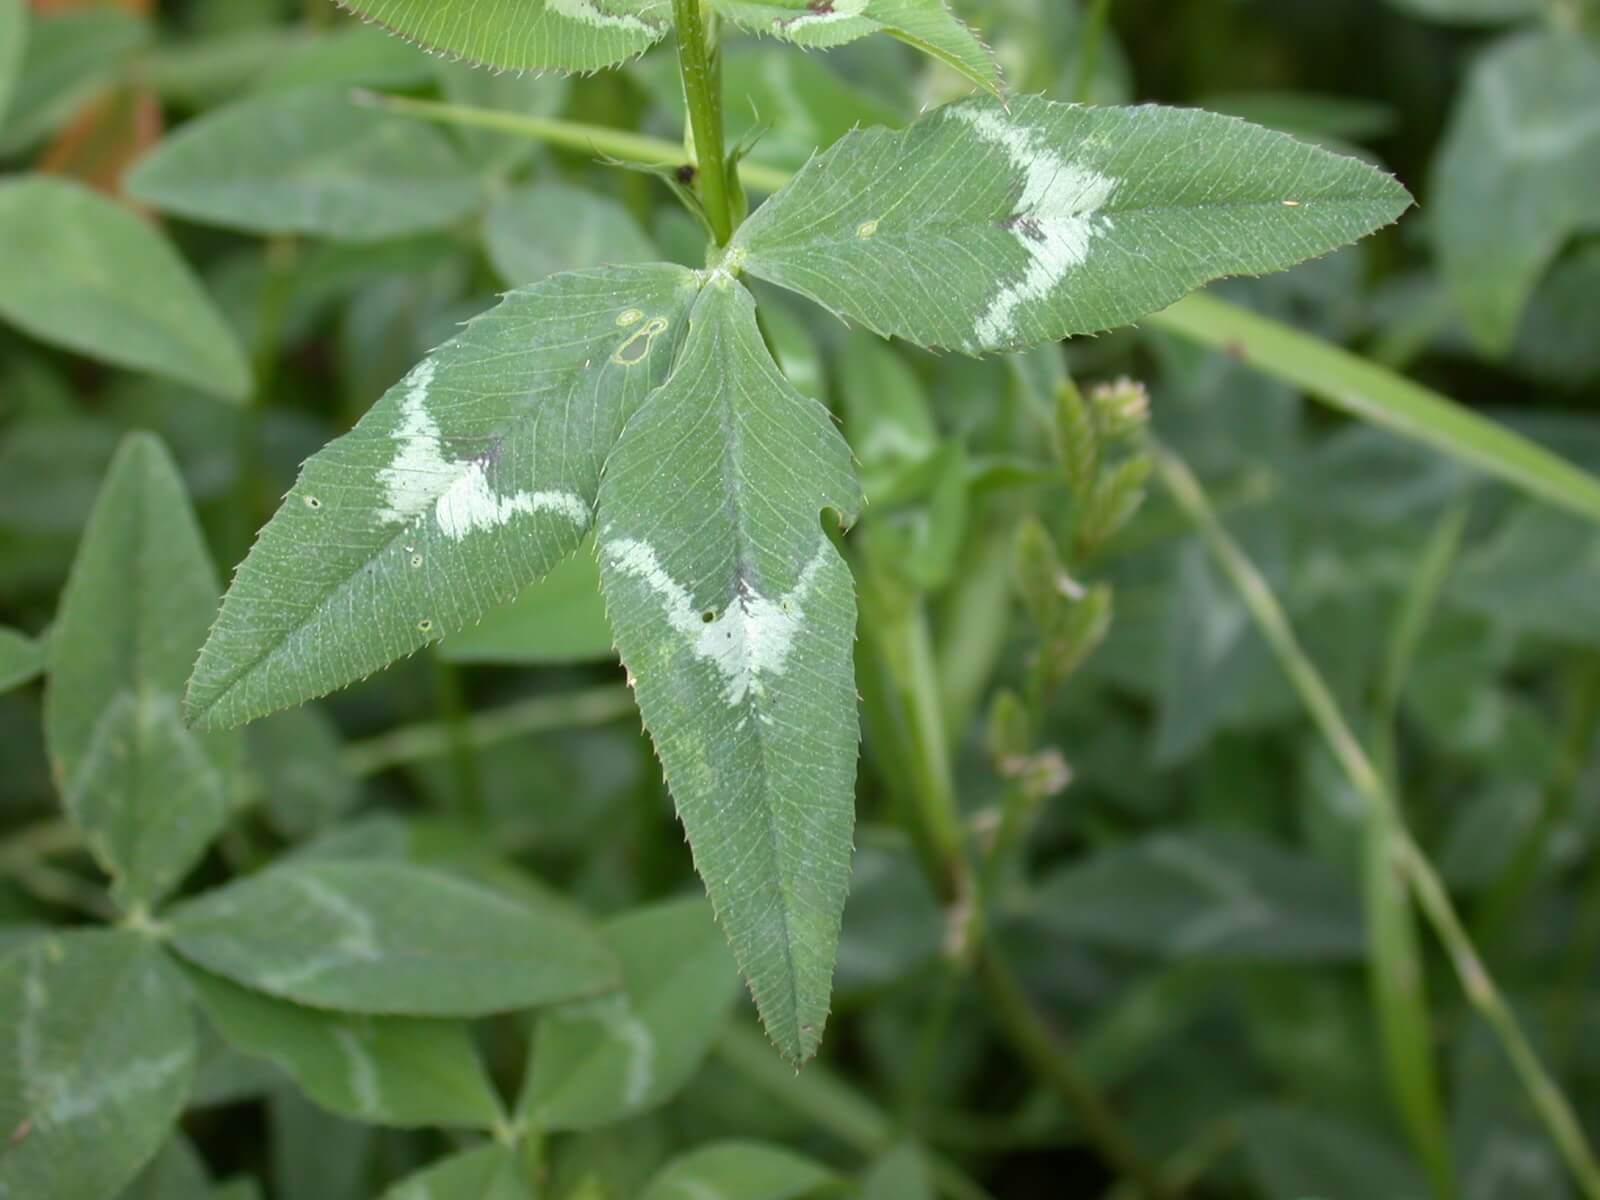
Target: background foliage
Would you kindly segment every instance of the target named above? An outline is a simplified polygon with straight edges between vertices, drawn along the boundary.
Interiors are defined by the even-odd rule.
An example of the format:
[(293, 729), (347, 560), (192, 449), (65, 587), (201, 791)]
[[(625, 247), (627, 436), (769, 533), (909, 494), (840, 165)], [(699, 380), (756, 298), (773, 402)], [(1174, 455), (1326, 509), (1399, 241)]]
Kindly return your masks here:
[[(868, 505), (845, 545), (858, 582), (864, 730), (853, 877), (823, 1054), (797, 1077), (765, 1044), (694, 875), (582, 553), (483, 623), (326, 700), (223, 734), (187, 729), (178, 703), (221, 589), (306, 458), (505, 289), (596, 262), (704, 261), (703, 234), (656, 178), (599, 163), (587, 124), (642, 134), (629, 156), (674, 163), (684, 106), (669, 45), (597, 76), (495, 75), (422, 53), (315, 0), (0, 4), (0, 888), (0, 1196), (242, 1197), (549, 1197), (1038, 1196), (1156, 1193), (1266, 1197), (1593, 1196), (1600, 1177), (1517, 1047), (1545, 1063), (1580, 1122), (1600, 1133), (1600, 1062), (1586, 1047), (1600, 1012), (1600, 829), (1600, 489), (1600, 341), (1600, 21), (1580, 0), (1117, 0), (956, 0), (1017, 91), (1105, 103), (1150, 99), (1226, 111), (1386, 165), (1422, 206), (1379, 237), (1276, 277), (1227, 283), (1133, 329), (982, 362), (890, 345), (758, 284), (764, 335), (793, 387), (831, 405), (856, 456)], [(745, 166), (757, 197), (856, 124), (902, 125), (986, 71), (875, 36), (820, 54), (728, 33), (729, 142), (762, 129)], [(1499, 990), (1474, 985), (1478, 960), (1416, 928), (1403, 885), (1449, 893)], [(1438, 405), (1442, 393), (1560, 456), (1576, 471)], [(422, 119), (437, 102), (498, 112), (505, 128)], [(925, 820), (930, 795), (959, 806), (954, 829)]]

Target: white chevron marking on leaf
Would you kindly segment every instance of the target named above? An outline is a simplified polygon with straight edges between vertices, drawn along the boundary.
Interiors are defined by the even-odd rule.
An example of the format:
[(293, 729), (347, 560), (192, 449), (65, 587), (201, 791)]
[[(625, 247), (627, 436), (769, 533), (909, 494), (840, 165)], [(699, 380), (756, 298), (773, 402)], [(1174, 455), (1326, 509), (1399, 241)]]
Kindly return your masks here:
[(804, 620), (803, 605), (825, 561), (825, 541), (803, 570), (792, 591), (775, 601), (762, 596), (746, 582), (721, 612), (709, 614), (698, 611), (689, 592), (666, 572), (651, 545), (632, 539), (617, 539), (606, 542), (605, 550), (615, 568), (643, 580), (665, 603), (669, 625), (688, 639), (694, 656), (710, 663), (726, 682), (725, 700), (730, 706), (740, 704), (748, 694), (762, 695), (761, 675), (782, 675), (795, 635)]
[(1109, 218), (1094, 219), (1115, 191), (1118, 180), (1064, 160), (1035, 129), (1011, 122), (991, 108), (957, 107), (950, 110), (988, 142), (1003, 148), (1022, 177), (1022, 192), (1007, 225), (1030, 259), (1023, 278), (1002, 288), (978, 320), (976, 344), (999, 345), (1013, 339), (1015, 312), (1024, 304), (1048, 298), (1069, 270), (1086, 260), (1095, 234), (1110, 228)]
[(391, 464), (378, 472), (387, 497), (378, 517), (387, 523), (407, 522), (431, 506), (440, 529), (450, 540), (459, 541), (475, 530), (497, 528), (519, 513), (556, 512), (581, 525), (587, 524), (591, 509), (576, 493), (556, 490), (522, 491), (503, 496), (493, 491), (483, 461), (452, 461), (443, 455), (441, 431), (426, 406), (435, 368), (433, 360), (425, 360), (410, 374), (401, 407), (402, 421), (394, 436), (399, 445)]

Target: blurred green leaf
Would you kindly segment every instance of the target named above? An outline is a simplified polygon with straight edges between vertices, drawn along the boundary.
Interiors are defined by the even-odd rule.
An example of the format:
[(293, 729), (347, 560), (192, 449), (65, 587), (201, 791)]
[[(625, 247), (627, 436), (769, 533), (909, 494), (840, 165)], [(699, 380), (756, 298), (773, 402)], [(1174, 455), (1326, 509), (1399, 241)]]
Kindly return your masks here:
[(292, 839), (305, 838), (329, 826), (358, 801), (359, 787), (344, 758), (344, 748), (336, 725), (320, 706), (310, 705), (280, 713), (252, 726), (246, 733), (251, 762), (265, 789), (263, 805), (266, 818), (278, 832)]
[(212, 1022), (229, 1042), (243, 1052), (275, 1062), (313, 1101), (345, 1117), (379, 1124), (403, 1126), (439, 1125), (491, 1129), (502, 1119), (501, 1107), (464, 1023), (420, 1018), (354, 1015), (318, 1011), (247, 990), (211, 973), (190, 967), (187, 979)]
[(0, 182), (0, 317), (37, 338), (115, 365), (157, 374), (229, 399), (242, 400), (250, 390), (249, 368), (236, 338), (184, 262), (155, 228), (128, 210), (76, 183), (28, 174)]
[(28, 28), (28, 10), (23, 0), (0, 0), (0, 133), (4, 132), (6, 115), (23, 62)]
[(725, 1023), (738, 990), (737, 969), (707, 904), (697, 897), (637, 910), (609, 921), (601, 932), (622, 963), (623, 987), (619, 992), (542, 1012), (530, 1050), (529, 1072), (517, 1114), (541, 1129), (586, 1129), (629, 1118), (671, 1099), (698, 1067)]
[(344, 90), (315, 87), (268, 94), (230, 104), (178, 129), (138, 163), (125, 182), (129, 195), (160, 210), (197, 221), (263, 234), (304, 234), (352, 240), (373, 240), (437, 228), (460, 218), (481, 201), (480, 182), (443, 133), (424, 124), (356, 104)]
[(1454, 24), (1472, 25), (1501, 23), (1533, 17), (1541, 11), (1543, 0), (1388, 0), (1394, 7), (1425, 19)]
[(453, 1154), (408, 1176), (383, 1193), (381, 1200), (527, 1200), (530, 1195), (516, 1152), (508, 1146), (492, 1144)]
[(729, 1142), (711, 1144), (675, 1159), (654, 1178), (644, 1192), (640, 1200), (689, 1200), (709, 1194), (724, 1200), (784, 1200), (805, 1195), (832, 1182), (835, 1177), (819, 1164), (784, 1149), (753, 1142)]
[[(737, 231), (733, 252), (751, 273), (806, 295), (831, 311), (879, 333), (971, 354), (1018, 348), (1127, 323), (1222, 275), (1275, 271), (1355, 240), (1396, 219), (1411, 202), (1400, 184), (1367, 165), (1228, 118), (1191, 110), (1066, 106), (1035, 97), (1014, 97), (1007, 108), (988, 98), (944, 106), (900, 132), (862, 130), (846, 135), (809, 163)], [(1168, 169), (1152, 173), (1141, 164), (1158, 155)]]
[(1309, 962), (1360, 958), (1363, 942), (1359, 903), (1353, 886), (1320, 862), (1241, 831), (1198, 829), (1187, 832), (1161, 833), (1100, 851), (1082, 863), (1065, 866), (1048, 875), (1037, 888), (1037, 921), (1053, 931), (1091, 944), (1183, 960)]
[(279, 865), (175, 907), (169, 917), (175, 947), (193, 962), (250, 988), (298, 1002), (352, 1012), (430, 1016), (473, 1016), (590, 996), (617, 985), (616, 960), (595, 935), (578, 922), (514, 902), (497, 893), (432, 870), (391, 862), (300, 861)]
[(176, 1130), (156, 1156), (140, 1173), (130, 1186), (118, 1195), (118, 1200), (211, 1200), (212, 1184), (204, 1163), (186, 1136)]
[(414, 88), (427, 82), (434, 76), (434, 65), (426, 54), (376, 26), (351, 25), (321, 32), (291, 53), (275, 58), (253, 84), (254, 90), (285, 90), (330, 85), (399, 89)]
[(647, 262), (659, 257), (655, 247), (623, 205), (609, 196), (565, 183), (541, 182), (507, 190), (494, 201), (485, 220), (484, 237), (490, 261), (502, 278), (512, 285), (529, 284), (554, 273), (609, 264), (624, 265)]
[(150, 25), (118, 5), (92, 5), (44, 14), (36, 11), (29, 18), (25, 32), (11, 53), (20, 53), (20, 65), (15, 74), (4, 122), (0, 126), (0, 156), (8, 157), (55, 132), (69, 120), (118, 73), (124, 64), (149, 41)]
[(198, 734), (183, 725), (180, 690), (215, 614), (219, 584), (175, 468), (158, 439), (138, 433), (125, 440), (110, 468), (64, 593), (50, 647), (45, 732), (64, 805), (98, 862), (113, 878), (113, 895), (128, 910), (154, 907), (181, 882), (228, 818), (230, 777), (239, 745), (233, 734)]
[(1444, 274), (1480, 347), (1496, 356), (1509, 349), (1521, 314), (1536, 283), (1567, 238), (1579, 230), (1600, 228), (1600, 120), (1600, 50), (1573, 33), (1551, 31), (1522, 34), (1496, 44), (1477, 61), (1466, 83), (1436, 161), (1431, 184), (1433, 241)]
[(195, 1045), (188, 1004), (170, 963), (148, 937), (125, 931), (73, 931), (34, 940), (0, 961), (0, 1103), (0, 1195), (57, 1200), (102, 1200), (123, 1188), (158, 1151), (187, 1098)]
[(1596, 581), (1600, 579), (1600, 534), (1593, 523), (1527, 504), (1518, 506), (1488, 535), (1466, 552), (1450, 586), (1447, 600), (1479, 614), (1494, 625), (1600, 646), (1600, 621), (1596, 621)]
[(667, 373), (696, 284), (688, 270), (658, 264), (560, 275), (516, 292), (424, 361), (383, 397), (352, 431), (310, 459), (283, 505), (240, 568), (190, 683), (188, 714), (203, 725), (237, 724), (338, 688), (439, 637), (466, 627), (544, 575), (571, 552), (587, 532), (602, 465), (627, 419)]
[(475, 0), (357, 0), (348, 6), (365, 18), (374, 21), (432, 51), (441, 51), (489, 67), (519, 71), (552, 68), (564, 71), (596, 71), (636, 56), (665, 35), (670, 25), (669, 10), (657, 0), (530, 0), (514, 8), (484, 5)]
[(796, 1064), (815, 1053), (825, 1021), (849, 866), (857, 728), (851, 652), (856, 611), (850, 572), (823, 530), (819, 514), (828, 507), (850, 521), (861, 504), (846, 445), (823, 407), (799, 395), (781, 375), (761, 340), (752, 296), (726, 275), (712, 278), (691, 312), (689, 333), (670, 379), (630, 422), (608, 459), (598, 509), (602, 585), (620, 649), (707, 889), (772, 1038)]
[(600, 594), (599, 567), (589, 541), (508, 604), (490, 612), (475, 625), (450, 636), (439, 646), (440, 657), (450, 662), (519, 663), (529, 664), (615, 660), (614, 640)]
[(921, 1152), (915, 1143), (905, 1142), (878, 1158), (863, 1177), (861, 1190), (862, 1200), (933, 1200), (935, 1194), (928, 1175), (928, 1169)]
[(1508, 429), (1487, 420), (1431, 390), (1327, 342), (1208, 296), (1197, 294), (1148, 319), (1151, 324), (1241, 357), (1254, 367), (1300, 387), (1341, 411), (1422, 443), (1499, 478), (1517, 488), (1594, 521), (1600, 521), (1600, 479)]
[(1281, 1107), (1254, 1109), (1239, 1118), (1248, 1162), (1264, 1194), (1273, 1197), (1314, 1197), (1318, 1200), (1368, 1200), (1380, 1196), (1387, 1200), (1428, 1200), (1432, 1193), (1414, 1164), (1395, 1146), (1371, 1132), (1345, 1123), (1332, 1115)]
[(0, 626), (0, 692), (6, 691), (29, 682), (43, 671), (45, 664), (45, 646), (43, 641), (29, 638), (18, 631)]

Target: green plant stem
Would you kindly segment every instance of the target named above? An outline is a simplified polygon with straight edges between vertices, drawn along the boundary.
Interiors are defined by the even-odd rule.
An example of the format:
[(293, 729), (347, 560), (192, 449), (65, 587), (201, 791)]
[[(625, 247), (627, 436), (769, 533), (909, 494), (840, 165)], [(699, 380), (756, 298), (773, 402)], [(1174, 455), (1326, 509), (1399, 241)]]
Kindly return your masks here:
[(1329, 688), (1298, 642), (1285, 614), (1265, 581), (1219, 523), (1200, 486), (1183, 462), (1164, 448), (1154, 451), (1159, 475), (1181, 508), (1187, 513), (1244, 602), (1346, 776), (1368, 804), (1385, 812), (1389, 832), (1386, 850), (1395, 869), (1403, 874), (1424, 916), (1444, 946), (1469, 1001), (1489, 1025), (1505, 1051), (1534, 1108), (1585, 1196), (1600, 1200), (1600, 1167), (1570, 1104), (1532, 1048), (1517, 1019), (1476, 950), (1435, 870), (1407, 831), (1384, 778), (1373, 765), (1345, 721)]
[(871, 563), (858, 563), (857, 576), (861, 619), (858, 623), (862, 659), (861, 684), (869, 721), (888, 760), (886, 778), (892, 792), (901, 796), (916, 816), (915, 828), (937, 893), (951, 911), (959, 908), (971, 895), (971, 877), (939, 703), (933, 651), (921, 598), (894, 596), (878, 578)]
[[(576, 152), (648, 166), (677, 166), (686, 164), (683, 146), (673, 142), (610, 127), (513, 113), (498, 110), (357, 90), (351, 96), (358, 103), (439, 123), (499, 131)], [(780, 189), (792, 175), (788, 171), (746, 163), (740, 162), (740, 178), (753, 189), (769, 193)]]
[(679, 62), (695, 153), (697, 187), (716, 245), (725, 247), (732, 235), (734, 221), (723, 136), (720, 56), (708, 40), (701, 0), (673, 0)]
[(1079, 62), (1071, 98), (1078, 103), (1089, 103), (1098, 66), (1101, 46), (1110, 11), (1110, 0), (1094, 0), (1081, 35)]
[(1143, 323), (1234, 354), (1247, 364), (1310, 393), (1336, 409), (1440, 450), (1520, 489), (1587, 518), (1600, 522), (1600, 480), (1572, 463), (1432, 391), (1326, 341), (1203, 294), (1195, 294), (1146, 319)]
[[(883, 1153), (893, 1145), (899, 1133), (892, 1119), (869, 1100), (830, 1072), (824, 1064), (815, 1061), (798, 1074), (785, 1064), (757, 1031), (741, 1026), (729, 1027), (714, 1051), (719, 1061), (757, 1089), (863, 1156), (871, 1157)], [(951, 1162), (932, 1151), (927, 1156), (930, 1178), (937, 1192), (953, 1200), (993, 1200), (986, 1191)]]
[(105, 891), (69, 872), (38, 862), (14, 865), (7, 873), (21, 887), (39, 900), (71, 909), (104, 922), (114, 921), (119, 917), (118, 909), (107, 899)]
[[(463, 722), (463, 731), (472, 748), (481, 749), (529, 734), (601, 725), (633, 714), (635, 707), (631, 690), (617, 683), (558, 695), (539, 696), (514, 704), (472, 714)], [(452, 729), (438, 722), (402, 727), (380, 736), (350, 744), (344, 751), (346, 769), (361, 777), (393, 767), (450, 754), (453, 743)]]
[[(1390, 1087), (1396, 1106), (1426, 1170), (1436, 1198), (1450, 1200), (1456, 1192), (1434, 1050), (1425, 970), (1405, 875), (1390, 860), (1395, 831), (1387, 806), (1367, 805), (1363, 889), (1372, 1001)], [(1465, 496), (1446, 511), (1430, 537), (1392, 629), (1375, 693), (1371, 735), (1376, 763), (1391, 796), (1399, 798), (1394, 726), (1406, 679), (1458, 551), (1469, 509)]]
[(466, 698), (460, 668), (443, 660), (435, 651), (433, 659), (437, 708), (448, 739), (448, 751), (455, 780), (457, 815), (465, 824), (482, 828), (488, 820), (473, 736), (468, 726), (471, 712)]
[(1033, 1007), (1027, 995), (991, 943), (986, 943), (979, 951), (978, 973), (992, 1012), (1013, 1051), (1029, 1066), (1030, 1070), (1051, 1087), (1082, 1122), (1091, 1139), (1117, 1171), (1131, 1181), (1146, 1200), (1168, 1200), (1178, 1194), (1143, 1157), (1092, 1081), (1080, 1072), (1073, 1058)]

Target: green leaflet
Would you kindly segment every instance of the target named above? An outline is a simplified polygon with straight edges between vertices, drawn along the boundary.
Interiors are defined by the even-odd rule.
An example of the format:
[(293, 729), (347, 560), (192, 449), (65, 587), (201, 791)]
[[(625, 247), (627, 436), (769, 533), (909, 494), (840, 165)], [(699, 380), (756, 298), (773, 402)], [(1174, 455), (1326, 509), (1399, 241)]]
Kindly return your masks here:
[(781, 1148), (754, 1142), (730, 1141), (713, 1144), (681, 1156), (669, 1163), (650, 1183), (640, 1200), (699, 1200), (702, 1196), (735, 1197), (739, 1200), (784, 1200), (805, 1195), (835, 1180), (833, 1175), (818, 1163)]
[(174, 945), (189, 960), (246, 986), (296, 1002), (343, 1011), (424, 1016), (474, 1016), (591, 996), (617, 984), (616, 960), (594, 934), (576, 920), (537, 910), (444, 873), (395, 862), (290, 861), (175, 907), (169, 915)]
[(824, 408), (794, 391), (772, 362), (757, 327), (752, 296), (723, 272), (714, 273), (690, 315), (690, 332), (670, 378), (627, 427), (607, 464), (598, 509), (602, 585), (613, 626), (703, 879), (769, 1032), (783, 1053), (796, 1063), (810, 1056), (822, 1035), (849, 869), (857, 731), (851, 654), (855, 613), (851, 575), (818, 520), (824, 507), (852, 520), (860, 503), (847, 448)]
[(45, 721), (50, 754), (68, 815), (84, 833), (87, 846), (114, 880), (113, 893), (123, 908), (153, 907), (178, 885), (228, 818), (229, 780), (239, 741), (232, 733), (198, 733), (185, 728), (180, 711), (183, 682), (216, 611), (219, 586), (174, 464), (154, 436), (136, 433), (123, 440), (92, 514), (66, 587), (50, 649)]
[(671, 0), (524, 0), (516, 4), (493, 4), (475, 0), (340, 0), (346, 7), (429, 49), (442, 51), (486, 66), (515, 70), (550, 68), (566, 71), (595, 71), (636, 56), (665, 35), (671, 23)]
[(1003, 89), (997, 62), (978, 36), (951, 12), (946, 0), (711, 0), (712, 7), (729, 20), (753, 32), (766, 33), (808, 48), (825, 48), (840, 45), (877, 32), (888, 33), (952, 68), (996, 96)]
[(28, 682), (40, 673), (44, 667), (45, 649), (43, 640), (34, 640), (13, 629), (0, 626), (0, 693)]
[(229, 105), (183, 127), (164, 140), (131, 171), (125, 184), (130, 195), (156, 208), (198, 221), (265, 234), (299, 233), (345, 239), (372, 240), (418, 232), (448, 224), (472, 209), (481, 197), (478, 177), (442, 132), (418, 122), (355, 104), (343, 88), (310, 88), (268, 94)]
[(724, 1025), (739, 984), (734, 963), (703, 899), (695, 897), (632, 912), (609, 922), (602, 932), (622, 963), (623, 990), (542, 1013), (530, 1051), (530, 1068), (518, 1114), (540, 1129), (589, 1129), (629, 1118), (669, 1100), (690, 1078)]
[(572, 551), (588, 529), (602, 463), (629, 416), (666, 374), (697, 284), (693, 272), (657, 263), (559, 275), (514, 293), (419, 365), (376, 404), (354, 430), (313, 456), (238, 572), (189, 685), (188, 715), (205, 727), (237, 724), (343, 686), (503, 605)]
[(0, 1196), (22, 1200), (100, 1200), (118, 1193), (159, 1150), (188, 1095), (195, 1045), (188, 1004), (170, 963), (147, 937), (127, 932), (77, 931), (35, 939), (0, 962), (0, 1147)]
[(517, 1154), (512, 1148), (497, 1143), (454, 1154), (412, 1174), (385, 1192), (380, 1200), (527, 1200), (530, 1194)]
[(27, 175), (0, 183), (0, 318), (43, 340), (121, 367), (154, 373), (229, 399), (243, 399), (250, 390), (250, 370), (235, 336), (188, 267), (158, 230), (125, 208), (83, 186), (59, 179)]
[(1537, 282), (1566, 240), (1578, 230), (1600, 228), (1600, 85), (1600, 53), (1581, 36), (1553, 31), (1529, 33), (1500, 42), (1477, 62), (1467, 82), (1436, 162), (1432, 181), (1433, 241), (1446, 279), (1476, 340), (1487, 352), (1502, 353), (1509, 349), (1523, 310)]
[(974, 99), (942, 107), (900, 132), (869, 128), (849, 134), (813, 160), (736, 233), (733, 251), (741, 265), (881, 334), (971, 354), (1019, 348), (1123, 324), (1163, 307), (1211, 278), (1276, 271), (1365, 235), (1396, 218), (1410, 202), (1404, 188), (1375, 168), (1231, 118), (1188, 109), (1080, 107), (1024, 96), (1003, 107), (991, 98)]
[(378, 1017), (317, 1011), (253, 992), (212, 974), (191, 967), (188, 980), (214, 1025), (228, 1042), (245, 1053), (270, 1059), (283, 1069), (310, 1098), (335, 1113), (358, 1120), (397, 1126), (445, 1125), (491, 1129), (502, 1116), (501, 1107), (482, 1065), (465, 1022), (402, 1017)]
[(22, 0), (0, 0), (0, 130), (4, 130), (4, 122), (11, 97), (22, 64), (27, 35), (27, 10)]

